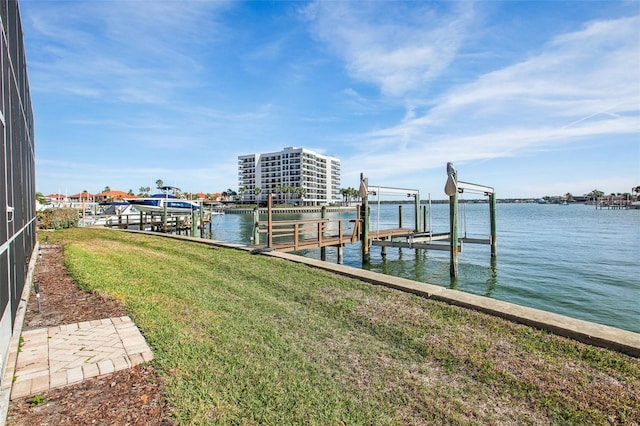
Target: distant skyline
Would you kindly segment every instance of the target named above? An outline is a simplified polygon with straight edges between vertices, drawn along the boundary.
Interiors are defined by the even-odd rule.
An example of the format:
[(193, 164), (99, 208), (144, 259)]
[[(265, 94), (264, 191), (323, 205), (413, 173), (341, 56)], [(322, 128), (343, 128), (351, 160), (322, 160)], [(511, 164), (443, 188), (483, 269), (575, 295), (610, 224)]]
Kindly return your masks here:
[(303, 147), (341, 159), (342, 187), (357, 187), (360, 172), (374, 185), (419, 189), (422, 197), (445, 198), (446, 162), (454, 162), (461, 180), (494, 187), (498, 198), (529, 198), (566, 194), (581, 195), (597, 189), (606, 193), (629, 192), (640, 183), (640, 1), (453, 1), (449, 2), (353, 1), (150, 1), (140, 0), (80, 1), (20, 0), (35, 125), (37, 191), (44, 193), (100, 192), (106, 187), (126, 191), (154, 185), (158, 178), (187, 192), (213, 193), (238, 188), (237, 156), (246, 154), (279, 151), (286, 146)]

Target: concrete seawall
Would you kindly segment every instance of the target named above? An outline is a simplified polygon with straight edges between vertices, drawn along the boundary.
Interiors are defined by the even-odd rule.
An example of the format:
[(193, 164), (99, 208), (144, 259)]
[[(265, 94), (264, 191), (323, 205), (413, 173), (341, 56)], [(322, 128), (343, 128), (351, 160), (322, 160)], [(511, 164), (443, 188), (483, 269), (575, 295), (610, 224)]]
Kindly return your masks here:
[[(322, 207), (277, 207), (273, 208), (273, 214), (294, 214), (315, 213), (320, 214)], [(227, 214), (251, 214), (254, 212), (254, 208), (227, 208), (222, 210)], [(356, 206), (326, 206), (326, 212), (337, 212), (356, 211)], [(261, 207), (259, 210), (260, 214), (267, 215), (267, 208)]]
[(213, 246), (237, 249), (295, 262), (363, 281), (376, 285), (380, 285), (458, 306), (471, 309), (544, 330), (588, 344), (618, 351), (635, 357), (640, 358), (640, 334), (625, 330), (573, 318), (562, 315), (510, 303), (429, 284), (343, 265), (335, 264), (288, 253), (263, 250), (256, 251), (254, 247), (203, 239), (142, 231), (126, 231), (190, 241)]

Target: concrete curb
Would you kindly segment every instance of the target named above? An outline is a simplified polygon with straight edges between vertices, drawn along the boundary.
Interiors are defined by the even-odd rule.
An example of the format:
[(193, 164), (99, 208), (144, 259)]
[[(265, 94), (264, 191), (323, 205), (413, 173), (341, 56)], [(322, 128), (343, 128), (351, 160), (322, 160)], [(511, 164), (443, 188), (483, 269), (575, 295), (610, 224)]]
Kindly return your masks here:
[(293, 255), (288, 253), (269, 252), (264, 254), (292, 261), (371, 283), (376, 285), (380, 285), (458, 306), (471, 309), (544, 330), (588, 344), (618, 351), (636, 357), (640, 357), (640, 334), (617, 328), (581, 320), (550, 312), (446, 288), (342, 265), (338, 265)]
[[(273, 251), (260, 251), (259, 254), (287, 260), (374, 284), (380, 285), (458, 306), (482, 312), (518, 323), (549, 331), (555, 334), (573, 339), (580, 342), (621, 352), (640, 359), (640, 334), (617, 328), (572, 318), (538, 309), (526, 307), (485, 297), (420, 282), (343, 265), (335, 264), (292, 254)], [(132, 231), (149, 235), (160, 236), (189, 241), (213, 246), (230, 248), (253, 252), (255, 247), (232, 244), (211, 240), (167, 234), (161, 234), (145, 231)]]

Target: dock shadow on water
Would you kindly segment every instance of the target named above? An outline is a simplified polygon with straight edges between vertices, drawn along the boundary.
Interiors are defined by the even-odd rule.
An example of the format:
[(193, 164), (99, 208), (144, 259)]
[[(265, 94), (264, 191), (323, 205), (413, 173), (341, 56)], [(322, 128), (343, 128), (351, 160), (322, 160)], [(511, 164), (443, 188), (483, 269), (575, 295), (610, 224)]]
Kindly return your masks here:
[(430, 257), (429, 253), (423, 250), (401, 250), (396, 258), (382, 257), (378, 259), (374, 258), (371, 262), (362, 266), (363, 269), (394, 276), (402, 277), (430, 284), (437, 285), (452, 289), (464, 291), (492, 298), (498, 284), (498, 263), (496, 258), (488, 259), (488, 265), (470, 264), (460, 264), (459, 277), (450, 277), (450, 260), (440, 257), (436, 258)]

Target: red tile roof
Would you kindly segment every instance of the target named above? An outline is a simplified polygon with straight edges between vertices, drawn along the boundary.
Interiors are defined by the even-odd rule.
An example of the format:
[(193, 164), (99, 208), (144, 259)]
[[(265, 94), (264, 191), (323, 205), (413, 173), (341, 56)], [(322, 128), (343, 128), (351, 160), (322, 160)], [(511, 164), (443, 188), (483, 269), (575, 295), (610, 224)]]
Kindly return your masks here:
[(99, 193), (95, 195), (96, 198), (101, 199), (106, 199), (121, 200), (127, 198), (137, 198), (137, 196), (129, 194), (129, 193), (122, 191), (115, 190), (111, 190), (109, 191), (104, 191)]

